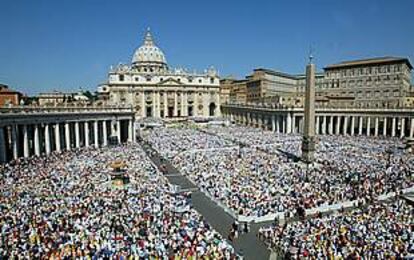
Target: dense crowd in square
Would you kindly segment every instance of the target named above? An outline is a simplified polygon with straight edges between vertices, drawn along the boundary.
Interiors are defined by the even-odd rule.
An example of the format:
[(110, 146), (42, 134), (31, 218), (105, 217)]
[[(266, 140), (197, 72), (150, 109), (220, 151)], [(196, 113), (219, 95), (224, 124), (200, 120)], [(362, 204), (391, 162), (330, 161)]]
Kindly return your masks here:
[(346, 212), (341, 212), (331, 215), (283, 224), (276, 224), (259, 229), (259, 237), (271, 248), (278, 251), (285, 259), (410, 259), (414, 258), (414, 207), (410, 205), (403, 199), (398, 199), (392, 202), (375, 203), (366, 207), (354, 209)]
[[(54, 153), (47, 157), (34, 157), (27, 159), (22, 159), (0, 166), (0, 258), (53, 259), (215, 259), (236, 259), (237, 255), (231, 245), (216, 232), (191, 205), (191, 197), (189, 193), (176, 193), (166, 179), (149, 160), (140, 146), (135, 143), (116, 147), (98, 149), (88, 148), (68, 152)], [(125, 188), (116, 188), (108, 178), (108, 173), (112, 171), (109, 165), (118, 159), (126, 162), (126, 171), (131, 181)]]
[[(316, 164), (306, 167), (286, 154), (300, 155), (300, 136), (280, 135), (266, 131), (243, 127), (211, 127), (200, 131), (184, 128), (171, 128), (154, 129), (148, 136), (152, 138), (148, 140), (163, 154), (176, 154), (173, 160), (174, 165), (217, 201), (221, 203), (238, 215), (250, 217), (260, 217), (275, 213), (290, 212), (296, 213), (299, 208), (309, 209), (348, 201), (363, 200), (371, 201), (380, 195), (400, 191), (414, 186), (414, 166), (408, 163), (410, 156), (400, 152), (393, 147), (399, 143), (395, 140), (361, 137), (348, 137), (320, 136), (317, 146)], [(197, 147), (224, 147), (226, 139), (242, 146), (229, 149), (218, 149), (213, 151), (185, 152)], [(179, 137), (186, 141), (177, 146), (177, 141)], [(386, 151), (392, 148), (392, 154)]]

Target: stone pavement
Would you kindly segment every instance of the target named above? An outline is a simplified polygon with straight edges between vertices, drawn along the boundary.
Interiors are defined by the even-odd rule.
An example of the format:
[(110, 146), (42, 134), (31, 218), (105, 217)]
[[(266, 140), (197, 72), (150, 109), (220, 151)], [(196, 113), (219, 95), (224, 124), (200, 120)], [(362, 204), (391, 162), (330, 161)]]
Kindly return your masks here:
[[(225, 238), (227, 238), (230, 231), (231, 225), (235, 220), (213, 201), (204, 194), (203, 192), (199, 191), (198, 187), (191, 182), (176, 169), (174, 168), (168, 160), (162, 158), (148, 143), (142, 142), (144, 150), (156, 166), (164, 171), (165, 175), (172, 184), (180, 186), (181, 190), (192, 190), (192, 206), (205, 218), (207, 222)], [(251, 260), (269, 260), (270, 252), (262, 242), (256, 236), (260, 227), (267, 223), (262, 224), (252, 224), (250, 232), (246, 234), (242, 234), (234, 241), (229, 241), (234, 247), (239, 254), (244, 256), (244, 259)]]

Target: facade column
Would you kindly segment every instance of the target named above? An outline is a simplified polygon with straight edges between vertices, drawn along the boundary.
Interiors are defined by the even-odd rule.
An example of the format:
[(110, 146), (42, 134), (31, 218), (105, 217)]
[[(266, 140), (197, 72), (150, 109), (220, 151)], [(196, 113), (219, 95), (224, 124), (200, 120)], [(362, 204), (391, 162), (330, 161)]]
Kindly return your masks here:
[(359, 129), (358, 128), (359, 132), (360, 137), (362, 135), (363, 123), (363, 117), (361, 116), (359, 116), (359, 127), (358, 125)]
[(120, 120), (117, 120), (116, 122), (116, 126), (117, 130), (116, 132), (119, 143), (121, 143), (121, 124)]
[(334, 127), (333, 124), (334, 126), (334, 118), (331, 114), (330, 118), (329, 127), (328, 131), (329, 129), (329, 135), (333, 135), (333, 131)]
[(6, 145), (5, 135), (4, 131), (4, 127), (0, 127), (0, 163), (5, 163), (7, 162)]
[(379, 118), (377, 117), (376, 116), (375, 121), (374, 136), (376, 137), (378, 136), (379, 128)]
[(401, 123), (400, 128), (401, 126), (400, 133), (400, 138), (403, 138), (405, 135), (405, 118), (401, 118)]
[(13, 159), (15, 159), (15, 160), (19, 157), (18, 148), (18, 132), (17, 134), (18, 125), (12, 125), (11, 128), (11, 137), (12, 145)]
[(97, 149), (99, 146), (99, 141), (98, 137), (99, 133), (98, 128), (98, 121), (94, 121), (93, 123), (94, 129), (94, 145)]
[(132, 120), (128, 120), (128, 142), (132, 142), (134, 141), (133, 136), (133, 122)]
[(89, 133), (89, 122), (85, 121), (87, 122), (84, 122), (84, 127), (85, 143), (85, 147), (89, 147), (89, 136), (90, 138)]
[(286, 118), (286, 133), (288, 134), (292, 133), (292, 118), (290, 113), (288, 111)]
[(177, 117), (178, 115), (178, 99), (176, 89), (174, 92), (174, 117)]
[(34, 151), (36, 156), (40, 156), (40, 149), (39, 132), (39, 127), (36, 123), (34, 126)]
[(321, 130), (322, 135), (325, 135), (326, 134), (327, 124), (327, 116), (325, 115), (323, 116), (322, 125), (322, 132)]
[(187, 92), (183, 91), (185, 92), (182, 92), (183, 98), (183, 103), (182, 107), (183, 107), (181, 114), (184, 116), (188, 116), (188, 96)]
[(55, 126), (55, 137), (56, 151), (59, 152), (61, 151), (60, 133), (60, 127), (59, 123), (56, 123)]
[(107, 146), (107, 138), (108, 140), (107, 131), (107, 121), (105, 120), (103, 121), (102, 122), (103, 138), (103, 146)]
[(29, 147), (28, 132), (27, 125), (23, 125), (23, 153), (25, 158), (28, 158), (30, 154), (29, 151)]
[(163, 108), (164, 112), (164, 118), (167, 118), (168, 116), (168, 95), (167, 93), (169, 92), (165, 91), (164, 90), (163, 98), (164, 110)]
[(156, 95), (156, 91), (154, 90), (153, 89), (152, 96), (152, 117), (156, 117), (156, 111), (157, 107), (156, 103), (157, 103)]
[(146, 110), (145, 95), (145, 91), (142, 91), (141, 94), (141, 114), (142, 118), (145, 118), (146, 114)]
[(160, 93), (157, 89), (156, 94), (156, 114), (155, 114), (157, 118), (160, 118), (160, 112), (161, 108), (160, 101)]
[(355, 132), (355, 116), (352, 116), (351, 119), (351, 131), (350, 132), (351, 136), (353, 136)]
[(80, 147), (80, 136), (79, 123), (77, 120), (75, 123), (75, 147), (78, 148)]
[(271, 117), (272, 131), (273, 132), (277, 131), (276, 130), (276, 128), (275, 115), (272, 115)]
[(387, 136), (387, 117), (384, 117), (383, 132), (383, 136)]
[(392, 123), (391, 136), (394, 137), (395, 137), (396, 133), (396, 119), (394, 116), (392, 119)]
[(410, 138), (414, 138), (414, 118), (411, 118), (410, 133)]
[(316, 135), (319, 135), (320, 133), (320, 116), (316, 116), (316, 125), (315, 129)]
[(49, 155), (51, 151), (50, 141), (49, 124), (46, 124), (45, 127), (45, 145), (46, 155)]
[(370, 136), (371, 127), (370, 122), (371, 122), (371, 118), (369, 116), (367, 119), (367, 136)]
[(65, 124), (65, 136), (66, 150), (68, 150), (68, 152), (71, 148), (70, 132), (69, 124), (67, 121)]
[(340, 131), (341, 121), (341, 117), (339, 116), (337, 116), (336, 132), (336, 135), (340, 135)]

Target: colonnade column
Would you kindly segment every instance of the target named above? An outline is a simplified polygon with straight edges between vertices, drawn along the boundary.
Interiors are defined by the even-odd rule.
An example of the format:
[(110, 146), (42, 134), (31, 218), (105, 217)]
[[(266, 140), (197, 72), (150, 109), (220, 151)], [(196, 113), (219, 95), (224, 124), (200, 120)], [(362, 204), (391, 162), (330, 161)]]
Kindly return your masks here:
[(103, 133), (103, 146), (107, 146), (107, 138), (108, 140), (107, 133), (107, 123), (105, 119), (102, 123)]
[(410, 138), (414, 138), (414, 118), (411, 118), (410, 133)]
[(370, 136), (371, 124), (370, 126), (371, 119), (369, 116), (367, 119), (367, 136)]
[(280, 116), (278, 115), (274, 116), (277, 118), (275, 118), (276, 124), (276, 132), (279, 133), (280, 133)]
[(401, 127), (400, 132), (400, 138), (403, 138), (405, 135), (405, 118), (401, 118), (401, 122), (400, 127)]
[(85, 143), (85, 147), (89, 147), (89, 124), (88, 122), (84, 122), (84, 127)]
[(292, 133), (292, 128), (291, 130), (292, 124), (292, 118), (290, 114), (290, 113), (287, 114), (286, 123), (286, 133), (288, 134)]
[(65, 124), (65, 136), (66, 150), (70, 150), (71, 148), (70, 132), (69, 124), (67, 121)]
[(4, 127), (0, 127), (0, 163), (5, 163), (7, 160), (6, 147), (6, 143), (4, 131)]
[(387, 134), (387, 119), (388, 118), (384, 117), (383, 132), (383, 136), (386, 136)]
[(61, 151), (60, 133), (60, 128), (59, 123), (56, 123), (55, 126), (55, 137), (56, 151), (59, 152)]
[(94, 129), (94, 145), (96, 148), (99, 147), (99, 141), (98, 137), (99, 133), (98, 128), (98, 121), (94, 121), (93, 123)]
[(327, 122), (327, 116), (323, 116), (322, 127), (322, 131), (320, 132), (324, 135), (326, 134)]
[(271, 119), (272, 123), (271, 121), (272, 127), (272, 132), (275, 132), (276, 131), (275, 116), (274, 114), (273, 116), (272, 114)]
[(12, 125), (11, 128), (11, 135), (12, 147), (13, 159), (17, 159), (19, 157), (18, 150), (18, 137), (17, 139), (18, 134), (17, 133), (18, 125)]
[(292, 122), (291, 133), (296, 133), (296, 116), (294, 115), (292, 115), (292, 121), (291, 119)]
[(40, 149), (39, 132), (39, 127), (36, 123), (34, 126), (33, 124), (34, 130), (34, 151), (36, 156), (40, 156)]
[(46, 124), (45, 127), (45, 146), (46, 154), (49, 155), (51, 151), (50, 142), (50, 141), (49, 124)]
[(379, 118), (377, 117), (376, 116), (375, 121), (374, 136), (378, 137), (376, 136), (378, 136), (379, 126)]
[(359, 133), (357, 134), (362, 135), (363, 125), (363, 117), (361, 116), (359, 116), (359, 125), (358, 123), (359, 127), (358, 125), (359, 129)]
[(346, 116), (344, 117), (343, 130), (343, 135), (347, 135), (348, 133), (347, 134), (348, 122), (348, 116)]
[(28, 132), (27, 125), (23, 125), (23, 153), (25, 158), (29, 157), (29, 147)]
[(340, 131), (341, 121), (341, 117), (339, 116), (337, 116), (336, 132), (336, 135), (340, 135)]
[(350, 134), (352, 137), (355, 133), (355, 116), (352, 116), (351, 119), (351, 129)]
[(77, 120), (75, 123), (75, 147), (78, 148), (80, 147), (80, 136), (79, 127), (79, 123)]
[(316, 116), (316, 125), (315, 129), (316, 135), (319, 135), (320, 133), (320, 117), (318, 116)]
[(329, 129), (329, 134), (332, 135), (333, 135), (333, 130), (334, 120), (333, 116), (330, 116), (329, 128), (328, 131)]
[(120, 142), (121, 144), (121, 124), (120, 120), (118, 120), (116, 122), (116, 126), (117, 130), (116, 132), (119, 144)]
[(391, 135), (393, 138), (396, 134), (396, 119), (394, 116), (392, 119), (392, 124)]

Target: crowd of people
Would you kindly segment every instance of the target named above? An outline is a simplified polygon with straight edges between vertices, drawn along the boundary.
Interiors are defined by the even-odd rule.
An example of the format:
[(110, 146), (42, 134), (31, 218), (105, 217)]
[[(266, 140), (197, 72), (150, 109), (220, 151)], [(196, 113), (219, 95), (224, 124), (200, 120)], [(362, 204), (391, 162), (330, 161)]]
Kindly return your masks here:
[(222, 138), (206, 134), (193, 127), (183, 126), (164, 128), (156, 128), (151, 131), (144, 131), (142, 134), (144, 139), (150, 143), (154, 149), (156, 149), (165, 159), (171, 159), (180, 153), (185, 152), (190, 150), (218, 148), (234, 145), (232, 142)]
[(259, 236), (269, 247), (279, 252), (279, 254), (287, 259), (406, 259), (414, 259), (414, 207), (410, 205), (403, 199), (399, 199), (392, 202), (373, 204), (363, 208), (359, 208), (346, 212), (342, 212), (332, 215), (289, 223), (281, 225), (277, 224), (259, 229)]
[[(162, 153), (176, 154), (172, 164), (191, 179), (204, 191), (238, 215), (250, 217), (260, 217), (275, 213), (290, 212), (296, 213), (298, 209), (310, 209), (342, 202), (363, 199), (372, 200), (378, 196), (414, 186), (414, 165), (408, 163), (409, 156), (391, 147), (397, 140), (391, 140), (361, 137), (342, 137), (322, 136), (317, 144), (316, 163), (309, 166), (298, 163), (294, 156), (300, 155), (300, 136), (279, 135), (261, 130), (243, 127), (210, 127), (202, 131), (194, 130), (171, 128), (154, 129), (149, 135), (149, 141)], [(222, 148), (229, 145), (226, 141), (235, 143), (232, 149), (219, 149), (195, 152), (178, 152), (200, 147), (213, 147)], [(186, 140), (177, 145), (178, 138)], [(393, 149), (391, 154), (385, 147)]]
[[(98, 149), (88, 148), (68, 152), (54, 153), (47, 157), (34, 157), (27, 159), (22, 159), (0, 166), (0, 258), (53, 259), (124, 259), (132, 257), (136, 259), (234, 259), (238, 257), (231, 245), (204, 220), (202, 216), (192, 208), (190, 194), (176, 192), (164, 177), (150, 161), (138, 143), (115, 147)], [(131, 182), (124, 187), (115, 186), (108, 175), (112, 171), (110, 163), (121, 160), (126, 163), (124, 170), (128, 175)]]

